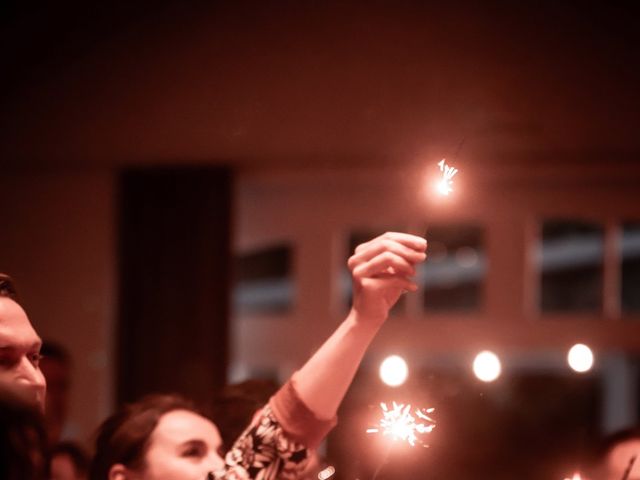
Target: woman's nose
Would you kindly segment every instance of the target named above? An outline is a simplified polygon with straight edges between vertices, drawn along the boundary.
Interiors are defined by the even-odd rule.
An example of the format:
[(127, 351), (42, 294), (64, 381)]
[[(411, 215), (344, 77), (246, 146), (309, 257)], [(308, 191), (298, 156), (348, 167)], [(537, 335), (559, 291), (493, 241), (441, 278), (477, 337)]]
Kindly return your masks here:
[(215, 480), (214, 472), (217, 472), (223, 470), (225, 465), (224, 459), (216, 453), (212, 453), (207, 460), (209, 473), (207, 477), (208, 480)]

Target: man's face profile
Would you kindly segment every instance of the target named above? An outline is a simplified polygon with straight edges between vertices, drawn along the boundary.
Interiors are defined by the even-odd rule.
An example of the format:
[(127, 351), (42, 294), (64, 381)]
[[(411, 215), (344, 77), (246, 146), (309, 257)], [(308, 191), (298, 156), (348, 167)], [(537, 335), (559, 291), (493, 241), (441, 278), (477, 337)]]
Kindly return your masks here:
[(22, 390), (42, 408), (44, 404), (46, 385), (44, 377), (39, 367), (40, 357), (41, 340), (33, 328), (24, 311), (13, 299), (0, 295), (0, 382), (13, 385)]

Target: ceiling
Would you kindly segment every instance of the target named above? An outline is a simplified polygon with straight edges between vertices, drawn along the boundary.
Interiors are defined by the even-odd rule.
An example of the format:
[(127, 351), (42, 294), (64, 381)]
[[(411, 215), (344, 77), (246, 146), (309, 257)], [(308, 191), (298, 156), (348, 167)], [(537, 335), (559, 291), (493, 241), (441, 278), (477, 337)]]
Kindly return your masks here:
[(10, 6), (1, 25), (4, 75), (0, 112), (0, 162), (12, 167), (106, 166), (191, 163), (227, 163), (244, 166), (356, 164), (410, 162), (429, 156), (462, 156), (480, 158), (557, 158), (557, 153), (591, 161), (640, 158), (640, 137), (636, 131), (640, 121), (640, 37), (633, 12), (614, 5), (589, 6), (586, 2), (466, 2), (382, 1), (360, 2), (164, 2), (150, 8), (142, 5), (62, 7), (23, 7), (18, 1)]

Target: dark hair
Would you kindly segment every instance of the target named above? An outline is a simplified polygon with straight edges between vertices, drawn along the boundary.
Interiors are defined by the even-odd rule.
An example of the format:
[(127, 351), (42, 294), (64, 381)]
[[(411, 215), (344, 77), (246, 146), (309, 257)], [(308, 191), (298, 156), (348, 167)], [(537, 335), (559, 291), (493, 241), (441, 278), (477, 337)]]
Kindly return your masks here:
[(3, 383), (0, 387), (0, 478), (4, 480), (44, 480), (46, 473), (46, 454), (47, 442), (42, 415), (33, 402), (19, 391)]
[(8, 297), (16, 301), (17, 301), (17, 292), (13, 281), (10, 276), (6, 275), (7, 274), (0, 273), (0, 297)]
[(251, 379), (241, 382), (225, 386), (214, 399), (212, 405), (212, 417), (220, 433), (224, 444), (227, 448), (231, 447), (251, 421), (255, 413), (267, 403), (272, 395), (278, 390), (279, 386), (276, 381), (257, 379)]
[(74, 442), (68, 441), (64, 441), (56, 444), (50, 451), (50, 457), (52, 461), (54, 457), (61, 455), (62, 456), (67, 456), (71, 461), (77, 476), (86, 477), (89, 471), (90, 458), (88, 454), (81, 446)]
[(179, 395), (153, 394), (144, 397), (139, 401), (126, 405), (117, 412), (105, 420), (98, 429), (95, 446), (95, 454), (90, 467), (90, 480), (107, 480), (112, 466), (116, 464), (122, 464), (131, 469), (139, 470), (145, 467), (145, 456), (149, 446), (151, 435), (155, 429), (161, 417), (168, 412), (176, 410), (188, 410), (201, 415), (192, 403)]

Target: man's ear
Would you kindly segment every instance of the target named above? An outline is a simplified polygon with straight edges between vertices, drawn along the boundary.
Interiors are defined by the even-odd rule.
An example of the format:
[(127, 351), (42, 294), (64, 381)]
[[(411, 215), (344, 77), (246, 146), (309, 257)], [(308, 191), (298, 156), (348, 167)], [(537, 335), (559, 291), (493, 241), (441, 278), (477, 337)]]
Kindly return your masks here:
[(108, 478), (110, 480), (131, 480), (131, 476), (129, 471), (123, 464), (115, 464), (110, 468)]

